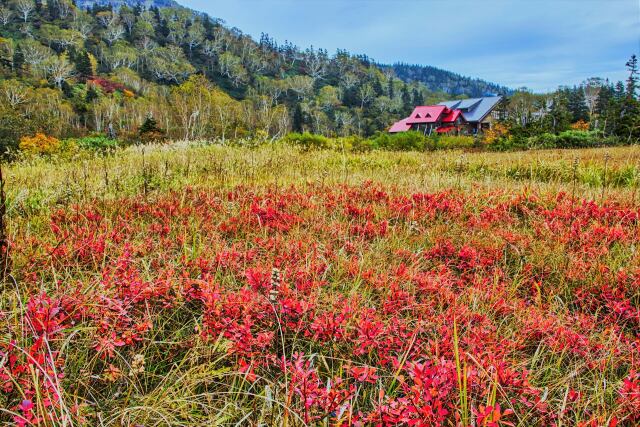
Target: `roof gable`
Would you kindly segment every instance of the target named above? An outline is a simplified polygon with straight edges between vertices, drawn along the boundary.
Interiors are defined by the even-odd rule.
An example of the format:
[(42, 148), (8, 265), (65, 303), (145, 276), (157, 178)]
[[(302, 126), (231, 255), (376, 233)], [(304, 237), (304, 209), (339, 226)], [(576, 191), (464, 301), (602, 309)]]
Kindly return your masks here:
[(439, 105), (447, 106), (449, 108), (454, 108), (462, 110), (462, 115), (467, 122), (477, 122), (481, 121), (495, 108), (502, 98), (499, 96), (493, 96), (491, 97), (474, 98), (458, 101), (448, 101), (440, 103)]
[(403, 119), (393, 124), (389, 130), (390, 133), (394, 133), (405, 132), (411, 129), (411, 125), (407, 123), (407, 119)]
[(445, 111), (449, 111), (447, 107), (442, 105), (436, 105), (434, 106), (420, 106), (416, 107), (412, 113), (407, 121), (408, 124), (435, 123)]
[(455, 109), (457, 110), (452, 110), (442, 118), (442, 122), (445, 123), (454, 123), (462, 115), (462, 111)]

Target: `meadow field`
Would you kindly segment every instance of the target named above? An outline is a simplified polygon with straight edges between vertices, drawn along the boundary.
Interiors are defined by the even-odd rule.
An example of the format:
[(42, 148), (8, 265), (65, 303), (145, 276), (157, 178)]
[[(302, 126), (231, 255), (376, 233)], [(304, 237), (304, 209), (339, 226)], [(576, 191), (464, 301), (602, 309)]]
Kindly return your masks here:
[(604, 149), (466, 153), (456, 151), (347, 153), (334, 150), (306, 151), (280, 144), (252, 148), (178, 143), (160, 146), (130, 147), (105, 156), (84, 155), (71, 159), (30, 159), (3, 166), (7, 233), (10, 246), (0, 296), (0, 422), (4, 425), (37, 426), (312, 426), (632, 426), (640, 424), (640, 154), (638, 146)]

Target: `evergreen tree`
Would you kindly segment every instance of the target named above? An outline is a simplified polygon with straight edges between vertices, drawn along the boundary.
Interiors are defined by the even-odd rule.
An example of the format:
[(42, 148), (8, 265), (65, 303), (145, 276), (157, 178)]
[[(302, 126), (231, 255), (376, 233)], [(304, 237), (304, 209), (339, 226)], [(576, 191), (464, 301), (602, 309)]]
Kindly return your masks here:
[(640, 102), (636, 96), (638, 81), (638, 63), (637, 58), (634, 54), (626, 64), (630, 76), (627, 80), (626, 91), (622, 100), (621, 99), (620, 118), (616, 131), (619, 136), (626, 139), (629, 142), (640, 139)]
[(394, 80), (391, 76), (388, 81), (388, 95), (390, 99), (394, 99), (395, 95), (394, 86)]
[(420, 106), (424, 104), (424, 98), (422, 94), (418, 89), (414, 88), (413, 90), (412, 97), (414, 106)]
[(73, 88), (66, 80), (62, 82), (61, 87), (63, 93), (66, 98), (72, 98), (73, 96)]
[(414, 105), (412, 104), (412, 100), (407, 83), (405, 83), (402, 90), (402, 96), (403, 108), (405, 112), (405, 114), (409, 114), (412, 110), (413, 112)]
[(625, 95), (625, 87), (623, 82), (618, 81), (613, 90), (612, 96), (607, 113), (608, 122), (608, 126), (610, 130), (609, 134), (619, 136), (621, 133), (620, 121), (623, 114), (623, 106)]
[(57, 2), (53, 1), (47, 1), (46, 4), (47, 8), (46, 8), (48, 20), (55, 20), (59, 18), (59, 15), (57, 6)]
[(147, 135), (155, 133), (156, 134), (164, 134), (164, 130), (160, 129), (156, 120), (151, 116), (147, 116), (147, 117), (142, 124), (138, 130), (138, 134), (141, 136)]
[(91, 62), (89, 55), (86, 51), (81, 51), (73, 57), (74, 62), (77, 73), (81, 81), (86, 81), (87, 79), (92, 77), (93, 73)]
[(292, 130), (299, 133), (303, 132), (304, 126), (304, 114), (302, 110), (301, 105), (298, 103), (295, 108), (293, 116), (292, 126)]
[(624, 99), (625, 95), (625, 87), (623, 83), (624, 82), (618, 81), (616, 85), (613, 93), (614, 97), (615, 100), (620, 101)]
[(598, 94), (598, 98), (596, 104), (595, 113), (601, 116), (606, 115), (613, 97), (613, 93), (614, 91), (613, 86), (607, 83), (602, 86)]
[(547, 117), (548, 122), (548, 126), (552, 132), (557, 133), (567, 130), (571, 123), (572, 115), (567, 106), (568, 102), (566, 90), (559, 90), (553, 100), (553, 104)]
[(209, 16), (205, 16), (205, 19), (203, 19), (203, 25), (205, 29), (205, 38), (208, 39), (214, 38), (213, 37), (215, 26), (213, 21)]
[(627, 97), (632, 98), (636, 98), (637, 93), (638, 81), (638, 60), (636, 55), (634, 54), (626, 64), (626, 66), (629, 72), (629, 77), (627, 80), (626, 91)]
[(607, 83), (602, 86), (598, 94), (598, 97), (594, 111), (597, 116), (597, 124), (596, 128), (602, 131), (606, 135), (610, 135), (612, 128), (611, 124), (613, 120), (612, 118), (612, 114), (614, 99), (614, 89), (612, 85), (607, 82)]
[(20, 46), (19, 44), (15, 49), (12, 60), (13, 66), (13, 70), (19, 75), (21, 74), (24, 69), (25, 61), (24, 55)]
[(359, 106), (358, 99), (357, 100), (358, 88), (354, 86), (352, 87), (344, 90), (342, 96), (342, 103), (347, 107)]
[(589, 111), (585, 99), (584, 92), (581, 87), (576, 87), (567, 90), (567, 107), (572, 116), (572, 122), (584, 121), (588, 121), (589, 117)]
[(85, 99), (87, 103), (90, 103), (99, 98), (99, 93), (98, 93), (93, 85), (88, 85), (89, 87), (86, 94)]
[(374, 90), (376, 97), (379, 97), (383, 95), (384, 94), (384, 90), (380, 81), (378, 78), (375, 78), (373, 82), (372, 86)]

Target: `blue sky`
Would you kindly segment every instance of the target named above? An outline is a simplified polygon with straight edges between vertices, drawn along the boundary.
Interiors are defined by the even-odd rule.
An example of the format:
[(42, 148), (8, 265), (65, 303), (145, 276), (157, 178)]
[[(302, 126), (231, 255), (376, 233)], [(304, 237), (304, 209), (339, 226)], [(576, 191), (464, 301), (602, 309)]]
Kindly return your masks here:
[(640, 52), (640, 0), (313, 0), (178, 0), (184, 5), (224, 20), (228, 26), (236, 27), (256, 38), (264, 31), (280, 42), (288, 40), (302, 47), (312, 46), (326, 48), (332, 54), (339, 47), (354, 53), (364, 53), (378, 61), (386, 63), (401, 62), (431, 65), (473, 77), (477, 77), (516, 88), (526, 86), (535, 91), (550, 91), (561, 85), (574, 85), (591, 76), (607, 77), (613, 80), (626, 79), (624, 65), (631, 54)]

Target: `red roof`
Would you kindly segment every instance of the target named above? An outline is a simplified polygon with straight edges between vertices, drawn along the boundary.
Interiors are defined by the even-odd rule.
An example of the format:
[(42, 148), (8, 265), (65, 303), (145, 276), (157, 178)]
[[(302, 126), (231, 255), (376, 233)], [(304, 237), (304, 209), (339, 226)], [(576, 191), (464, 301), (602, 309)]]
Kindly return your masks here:
[(452, 131), (456, 129), (456, 127), (454, 126), (440, 126), (442, 127), (438, 127), (436, 130), (437, 133), (447, 133)]
[(437, 122), (441, 115), (450, 110), (445, 106), (417, 106), (414, 110), (407, 120), (406, 118), (406, 123), (411, 124), (429, 123), (433, 123)]
[(447, 114), (442, 118), (442, 122), (445, 123), (453, 123), (461, 116), (462, 112), (459, 110), (450, 110), (448, 114)]
[(405, 132), (411, 129), (411, 125), (407, 123), (408, 119), (408, 118), (399, 121), (393, 124), (389, 130), (389, 133), (394, 133)]

